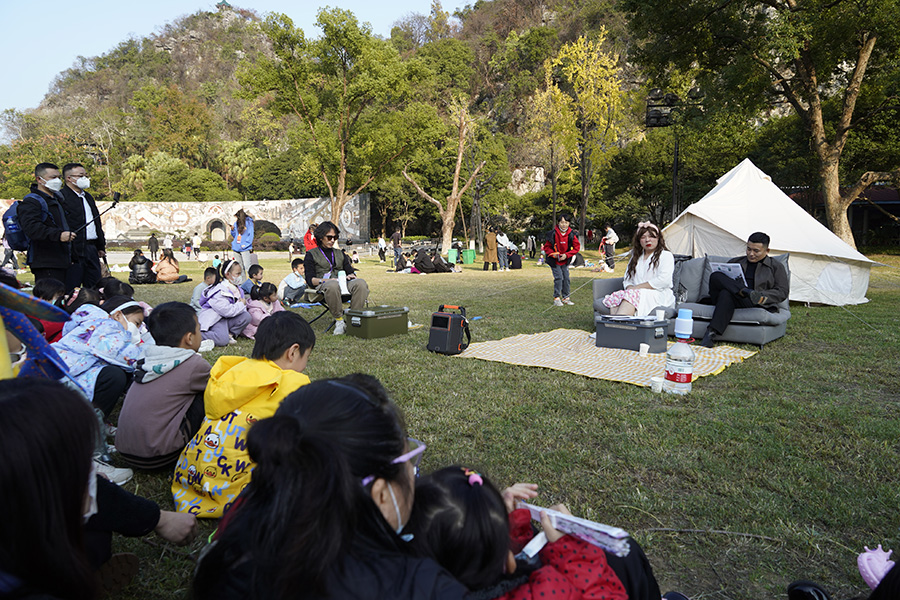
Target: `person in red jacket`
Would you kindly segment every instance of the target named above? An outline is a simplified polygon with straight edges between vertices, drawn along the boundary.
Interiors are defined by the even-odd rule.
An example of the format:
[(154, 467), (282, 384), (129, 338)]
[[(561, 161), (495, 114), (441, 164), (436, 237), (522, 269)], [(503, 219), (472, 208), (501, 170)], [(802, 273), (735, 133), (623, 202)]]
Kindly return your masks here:
[(576, 232), (570, 228), (571, 216), (562, 212), (559, 216), (557, 225), (544, 242), (543, 249), (546, 255), (546, 262), (551, 268), (554, 278), (554, 306), (573, 305), (569, 297), (570, 285), (568, 265), (570, 260), (580, 249), (580, 245)]
[(317, 243), (314, 235), (317, 224), (313, 222), (309, 224), (309, 228), (305, 235), (303, 240), (305, 251), (307, 252), (317, 247)]
[[(522, 549), (534, 535), (528, 510), (515, 508), (515, 501), (535, 497), (537, 485), (518, 484), (500, 493), (485, 476), (463, 466), (446, 467), (416, 481), (416, 501), (405, 531), (414, 534), (411, 543), (416, 551), (435, 560), (480, 598), (501, 598), (509, 600), (524, 600), (553, 597), (570, 599), (629, 600), (629, 596), (616, 573), (609, 565), (602, 549), (553, 528), (547, 515), (543, 515), (542, 524), (549, 543), (539, 552), (540, 565), (518, 565), (514, 553)], [(560, 505), (553, 509), (569, 512)]]

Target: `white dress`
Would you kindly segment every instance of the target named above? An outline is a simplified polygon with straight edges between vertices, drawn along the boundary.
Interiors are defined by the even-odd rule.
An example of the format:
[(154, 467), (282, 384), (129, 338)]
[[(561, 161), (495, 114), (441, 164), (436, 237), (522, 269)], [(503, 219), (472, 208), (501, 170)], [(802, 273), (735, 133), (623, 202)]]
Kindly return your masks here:
[(636, 310), (635, 316), (647, 316), (658, 306), (675, 307), (675, 297), (673, 291), (674, 255), (668, 251), (662, 251), (655, 269), (650, 267), (650, 257), (643, 255), (639, 258), (633, 276), (624, 278), (623, 285), (626, 289), (630, 285), (638, 285), (646, 282), (650, 284), (653, 289), (640, 289), (640, 300)]

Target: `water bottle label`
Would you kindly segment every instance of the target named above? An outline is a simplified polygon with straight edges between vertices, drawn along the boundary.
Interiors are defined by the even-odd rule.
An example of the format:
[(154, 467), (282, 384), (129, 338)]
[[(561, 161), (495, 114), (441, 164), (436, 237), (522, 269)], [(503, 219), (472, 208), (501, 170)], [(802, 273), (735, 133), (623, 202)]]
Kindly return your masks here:
[(672, 382), (679, 383), (692, 383), (692, 366), (686, 366), (682, 367), (676, 366), (667, 366), (665, 373), (665, 379)]

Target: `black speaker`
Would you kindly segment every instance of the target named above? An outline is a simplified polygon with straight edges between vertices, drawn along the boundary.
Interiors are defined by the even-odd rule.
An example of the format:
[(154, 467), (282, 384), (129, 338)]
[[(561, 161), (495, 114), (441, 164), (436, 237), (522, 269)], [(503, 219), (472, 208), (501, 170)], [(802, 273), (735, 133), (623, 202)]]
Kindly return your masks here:
[[(464, 307), (449, 305), (440, 305), (438, 312), (433, 313), (432, 317), (428, 342), (426, 348), (430, 351), (443, 354), (452, 355), (459, 354), (468, 347), (471, 339)], [(459, 314), (455, 313), (445, 312), (445, 309), (459, 310)]]

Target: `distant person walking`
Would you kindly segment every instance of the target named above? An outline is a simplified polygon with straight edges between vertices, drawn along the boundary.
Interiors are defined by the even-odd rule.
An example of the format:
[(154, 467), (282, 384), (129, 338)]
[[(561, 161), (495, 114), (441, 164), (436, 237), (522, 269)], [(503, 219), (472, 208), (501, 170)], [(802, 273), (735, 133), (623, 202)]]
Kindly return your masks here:
[(397, 227), (391, 237), (393, 247), (394, 255), (394, 267), (396, 271), (397, 266), (400, 262), (402, 251), (402, 238), (399, 227)]
[(199, 233), (195, 233), (192, 239), (192, 246), (193, 254), (195, 259), (199, 259), (200, 250), (200, 246), (202, 242), (202, 239)]
[(151, 255), (151, 260), (155, 262), (157, 259), (157, 254), (159, 250), (159, 242), (156, 237), (155, 233), (151, 233), (150, 237), (148, 240), (148, 249)]
[(251, 253), (253, 252), (254, 230), (254, 220), (246, 214), (242, 208), (235, 213), (236, 220), (231, 232), (232, 238), (232, 249), (235, 255), (235, 260), (242, 266), (242, 273), (248, 273), (251, 265)]
[(529, 258), (533, 259), (535, 256), (537, 248), (537, 244), (536, 239), (534, 235), (528, 235), (526, 241), (526, 248), (529, 254)]
[(378, 244), (378, 253), (381, 264), (386, 262), (386, 250), (387, 246), (385, 238), (381, 235), (380, 235), (377, 242)]
[(619, 239), (616, 233), (607, 222), (604, 226), (603, 249), (604, 254), (606, 258), (606, 264), (610, 270), (614, 269), (615, 261), (615, 245), (619, 240)]
[(164, 239), (163, 242), (163, 249), (173, 249), (174, 242), (173, 237), (171, 234), (167, 234)]

